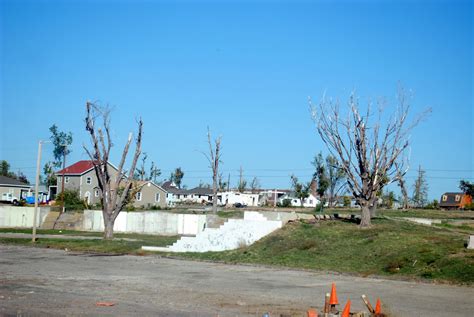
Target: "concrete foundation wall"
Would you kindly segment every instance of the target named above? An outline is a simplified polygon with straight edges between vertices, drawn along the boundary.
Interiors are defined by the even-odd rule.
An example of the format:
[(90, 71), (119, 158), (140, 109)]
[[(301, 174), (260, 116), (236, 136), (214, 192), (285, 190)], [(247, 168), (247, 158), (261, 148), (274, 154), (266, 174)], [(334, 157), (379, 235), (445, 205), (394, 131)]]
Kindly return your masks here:
[[(117, 218), (114, 225), (114, 231), (117, 232), (143, 233), (148, 234), (173, 235), (195, 235), (204, 230), (206, 219), (206, 215), (183, 214), (179, 214), (157, 211), (146, 211), (142, 212), (121, 212)], [(102, 211), (92, 210), (84, 210), (84, 218), (83, 229), (90, 231), (104, 231)]]
[[(30, 228), (32, 228), (33, 224), (34, 212), (34, 207), (27, 207), (5, 206), (0, 206), (0, 227)], [(39, 207), (37, 217), (37, 227), (41, 226), (50, 210), (50, 207)]]

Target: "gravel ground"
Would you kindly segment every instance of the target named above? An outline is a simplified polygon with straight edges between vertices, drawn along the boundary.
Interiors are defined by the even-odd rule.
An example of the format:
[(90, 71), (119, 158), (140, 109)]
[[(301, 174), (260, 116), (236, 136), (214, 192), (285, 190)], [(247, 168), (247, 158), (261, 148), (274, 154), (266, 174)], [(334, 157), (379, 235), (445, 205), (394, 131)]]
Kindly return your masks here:
[[(324, 293), (329, 291), (331, 282), (336, 282), (341, 305), (350, 297), (354, 311), (364, 309), (359, 295), (366, 294), (373, 303), (377, 295), (394, 316), (471, 316), (474, 309), (474, 288), (356, 277), (319, 272), (311, 272), (252, 266), (218, 264), (170, 259), (153, 256), (101, 256), (68, 252), (57, 250), (0, 245), (0, 316), (178, 316), (194, 317), (207, 316), (260, 316), (268, 310), (272, 316), (303, 316), (306, 309), (313, 307), (320, 309), (323, 304)], [(98, 301), (114, 302), (113, 307), (96, 307)]]

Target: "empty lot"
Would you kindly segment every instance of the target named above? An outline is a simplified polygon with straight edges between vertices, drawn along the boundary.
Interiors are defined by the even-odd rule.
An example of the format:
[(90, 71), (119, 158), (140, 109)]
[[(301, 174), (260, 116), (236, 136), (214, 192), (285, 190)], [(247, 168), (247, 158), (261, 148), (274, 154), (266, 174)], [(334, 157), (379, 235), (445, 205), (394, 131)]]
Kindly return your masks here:
[[(59, 316), (63, 315), (168, 316), (261, 316), (263, 312), (270, 311), (274, 317), (283, 314), (301, 316), (308, 307), (321, 308), (325, 292), (329, 291), (331, 282), (337, 282), (339, 300), (344, 303), (350, 296), (354, 310), (363, 309), (359, 296), (365, 292), (373, 302), (378, 295), (395, 316), (471, 316), (474, 309), (474, 288), (355, 277), (319, 272), (312, 272), (252, 266), (229, 265), (168, 259), (155, 256), (107, 256), (80, 254), (57, 250), (0, 245), (0, 315), (12, 315)], [(97, 301), (109, 301), (116, 304), (112, 307), (96, 307)]]

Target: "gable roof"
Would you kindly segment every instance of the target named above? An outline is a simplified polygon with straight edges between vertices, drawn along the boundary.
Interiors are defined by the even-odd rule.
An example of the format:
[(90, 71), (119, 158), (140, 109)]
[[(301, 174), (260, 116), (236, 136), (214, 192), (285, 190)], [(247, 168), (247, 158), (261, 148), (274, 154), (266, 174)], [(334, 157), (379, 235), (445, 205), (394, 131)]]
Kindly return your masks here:
[(200, 195), (209, 196), (213, 194), (213, 190), (211, 188), (203, 187), (195, 187), (195, 188), (188, 190), (187, 193), (190, 194)]
[[(81, 160), (57, 172), (56, 171), (56, 175), (82, 175), (88, 172), (94, 168), (94, 165), (92, 160)], [(117, 170), (117, 169), (114, 165), (109, 162), (108, 164), (113, 168)]]
[(11, 187), (19, 187), (30, 188), (31, 186), (16, 179), (5, 176), (0, 176), (0, 186)]
[(150, 184), (159, 189), (167, 193), (167, 190), (166, 190), (162, 187), (156, 184), (152, 181), (135, 181), (135, 183), (139, 188), (143, 187), (148, 184)]

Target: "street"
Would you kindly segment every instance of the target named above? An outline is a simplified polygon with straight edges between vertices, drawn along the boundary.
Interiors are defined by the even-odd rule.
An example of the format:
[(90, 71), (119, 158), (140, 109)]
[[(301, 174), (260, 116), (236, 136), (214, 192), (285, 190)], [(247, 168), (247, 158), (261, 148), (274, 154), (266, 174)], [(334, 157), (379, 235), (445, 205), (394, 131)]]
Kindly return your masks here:
[[(393, 316), (472, 316), (474, 309), (474, 288), (356, 277), (326, 273), (240, 265), (230, 265), (169, 259), (156, 256), (116, 256), (83, 254), (57, 250), (0, 245), (0, 316), (95, 316), (99, 315), (130, 316), (260, 316), (267, 311), (273, 316), (303, 316), (307, 309), (314, 307), (320, 311), (323, 305), (324, 294), (329, 291), (332, 282), (336, 282), (341, 309), (349, 297), (352, 302), (352, 311), (364, 310), (360, 295), (366, 294), (373, 304), (378, 296)], [(113, 302), (113, 307), (97, 307), (96, 302)]]

